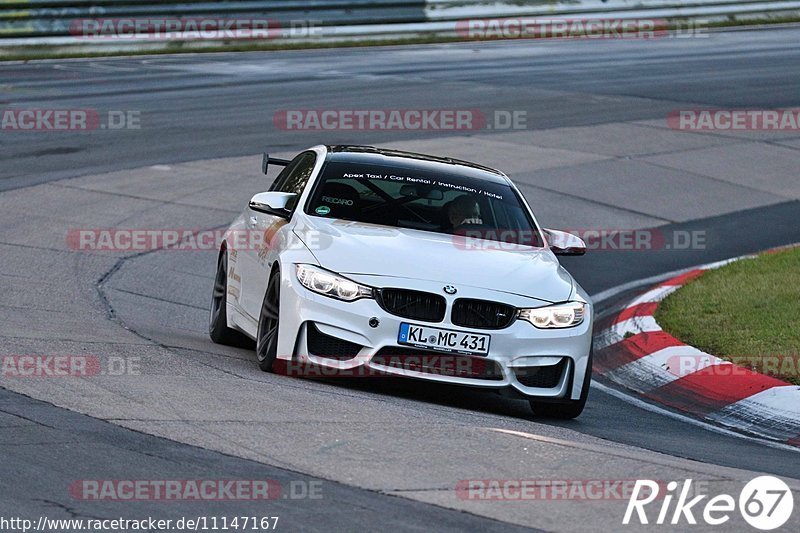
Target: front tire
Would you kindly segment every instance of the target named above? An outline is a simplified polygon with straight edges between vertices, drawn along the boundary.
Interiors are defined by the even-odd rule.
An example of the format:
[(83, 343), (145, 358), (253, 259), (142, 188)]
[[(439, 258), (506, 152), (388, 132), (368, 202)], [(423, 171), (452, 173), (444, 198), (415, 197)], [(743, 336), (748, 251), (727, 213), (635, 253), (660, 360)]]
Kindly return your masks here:
[(259, 317), (257, 337), (256, 353), (259, 366), (263, 371), (268, 372), (272, 371), (274, 362), (277, 356), (278, 332), (280, 309), (280, 270), (275, 270), (270, 277)]
[(588, 396), (590, 387), (592, 370), (593, 350), (590, 350), (589, 356), (582, 386), (580, 397), (578, 400), (569, 400), (565, 402), (557, 403), (551, 403), (538, 401), (534, 399), (529, 400), (530, 405), (535, 415), (547, 418), (566, 420), (573, 419), (579, 416), (584, 409)]
[(237, 331), (228, 327), (227, 322), (227, 282), (228, 276), (227, 272), (228, 266), (227, 255), (227, 251), (223, 250), (218, 259), (217, 268), (211, 302), (209, 320), (209, 335), (212, 341), (219, 344), (234, 346), (242, 346), (247, 344), (247, 339), (244, 335)]

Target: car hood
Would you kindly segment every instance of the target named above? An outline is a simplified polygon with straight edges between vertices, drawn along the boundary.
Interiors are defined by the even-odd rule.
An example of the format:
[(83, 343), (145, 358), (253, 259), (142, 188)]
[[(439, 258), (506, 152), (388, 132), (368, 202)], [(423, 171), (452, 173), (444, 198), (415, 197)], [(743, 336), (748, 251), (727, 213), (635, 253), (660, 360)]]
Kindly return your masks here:
[(430, 232), (315, 217), (302, 217), (293, 230), (317, 259), (322, 267), (342, 274), (363, 275), (380, 275), (389, 277), (408, 278), (490, 289), (552, 302), (567, 301), (574, 291), (573, 280), (549, 250), (524, 246), (507, 245), (490, 241), (475, 241), (470, 246), (464, 238)]

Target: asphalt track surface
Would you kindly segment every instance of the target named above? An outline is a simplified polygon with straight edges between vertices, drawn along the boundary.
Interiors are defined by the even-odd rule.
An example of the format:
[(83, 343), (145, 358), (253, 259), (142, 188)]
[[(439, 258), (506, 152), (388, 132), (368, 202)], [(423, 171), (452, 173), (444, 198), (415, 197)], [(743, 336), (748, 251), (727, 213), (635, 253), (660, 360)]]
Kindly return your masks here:
[[(528, 110), (530, 127), (540, 129), (662, 117), (680, 102), (708, 106), (756, 108), (786, 107), (798, 104), (800, 58), (796, 45), (797, 29), (768, 32), (731, 32), (723, 37), (661, 40), (657, 42), (550, 42), (532, 47), (526, 43), (512, 42), (421, 47), (415, 54), (397, 48), (389, 52), (357, 48), (322, 51), (294, 51), (274, 55), (253, 53), (102, 60), (83, 60), (4, 65), (2, 70), (3, 90), (0, 105), (59, 105), (107, 110), (139, 110), (147, 127), (104, 139), (97, 135), (63, 138), (49, 135), (4, 138), (0, 188), (7, 189), (65, 177), (146, 165), (257, 153), (264, 146), (274, 151), (319, 143), (319, 132), (283, 132), (272, 125), (275, 111), (291, 109), (389, 109), (449, 109)], [(417, 136), (420, 132), (372, 132), (337, 133), (337, 143), (377, 143)]]
[[(256, 53), (28, 63), (1, 65), (3, 106), (140, 110), (144, 128), (113, 133), (31, 133), (0, 136), (0, 189), (7, 192), (84, 175), (215, 158), (250, 155), (266, 147), (276, 153), (331, 140), (317, 132), (286, 132), (273, 127), (273, 113), (288, 109), (438, 109), (526, 110), (533, 130), (659, 119), (678, 106), (769, 108), (797, 106), (800, 92), (800, 30), (722, 33), (706, 39), (665, 40), (656, 44), (635, 42), (529, 43), (509, 42), (394, 48)], [(545, 508), (531, 514), (514, 509), (457, 509), (435, 496), (436, 488), (363, 486), (329, 463), (305, 469), (281, 447), (255, 462), (181, 436), (131, 422), (114, 424), (48, 405), (48, 397), (29, 398), (4, 389), (0, 397), (1, 450), (0, 511), (5, 516), (110, 516), (252, 515), (256, 511), (278, 516), (294, 529), (350, 531), (382, 523), (399, 530), (512, 530), (516, 524), (566, 530), (572, 526), (550, 522)], [(534, 419), (525, 405), (477, 392), (404, 383), (324, 383), (299, 379), (292, 393), (307, 405), (341, 399), (352, 404), (377, 404), (414, 413), (421, 430), (409, 429), (421, 449), (403, 457), (407, 470), (434, 473), (442, 466), (424, 456), (429, 447), (457, 450), (459, 433), (438, 432), (424, 421), (499, 427), (565, 440), (588, 449), (599, 444), (693, 460), (716, 472), (731, 468), (800, 478), (798, 453), (711, 431), (639, 408), (615, 396), (593, 389), (587, 410), (577, 421), (557, 423)], [(114, 310), (107, 320), (127, 327), (144, 339), (192, 359), (205, 357), (201, 316), (214, 265), (206, 255), (174, 257), (156, 253), (133, 258), (114, 270), (119, 292), (105, 291), (103, 303)], [(798, 201), (788, 200), (707, 217), (666, 217), (662, 230), (704, 230), (710, 243), (704, 250), (673, 252), (598, 253), (563, 263), (592, 295), (629, 281), (800, 240)], [(283, 480), (325, 479), (324, 499), (253, 504), (249, 502), (222, 502), (213, 504), (144, 502), (138, 504), (76, 501), (65, 496), (65, 488), (77, 479), (114, 479), (265, 478)], [(337, 132), (335, 142), (380, 144), (421, 138), (420, 132)], [(146, 293), (148, 283), (175, 262), (181, 263), (157, 283), (173, 292), (145, 306), (120, 293)], [(553, 478), (568, 459), (555, 445), (536, 460), (543, 464), (540, 476)], [(247, 350), (231, 350), (229, 373), (257, 372)], [(379, 455), (392, 444), (375, 433), (369, 453)], [(241, 409), (270, 409), (264, 397), (253, 396)], [(247, 375), (248, 385), (276, 386), (275, 378)], [(216, 213), (216, 219), (198, 218), (198, 224), (222, 224), (233, 213)], [(294, 437), (298, 447), (313, 429), (315, 419)], [(512, 463), (492, 477), (517, 477)], [(605, 477), (614, 476), (616, 455), (610, 453)], [(370, 420), (347, 430), (368, 434)], [(564, 511), (564, 516), (587, 521), (581, 511)], [(193, 308), (181, 316), (174, 301)], [(198, 335), (187, 341), (186, 330), (193, 328)], [(171, 440), (148, 435), (167, 433)]]

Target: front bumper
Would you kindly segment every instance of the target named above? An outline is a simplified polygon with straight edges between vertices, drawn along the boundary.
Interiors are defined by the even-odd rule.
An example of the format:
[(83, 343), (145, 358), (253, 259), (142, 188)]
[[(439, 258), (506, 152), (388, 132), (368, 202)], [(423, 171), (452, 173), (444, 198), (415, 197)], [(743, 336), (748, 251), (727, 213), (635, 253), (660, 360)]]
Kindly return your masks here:
[[(519, 307), (542, 306), (541, 302), (520, 296), (472, 287), (460, 287), (456, 297), (442, 294), (442, 283), (406, 279), (351, 277), (357, 281), (374, 286), (403, 288), (443, 295), (447, 302), (448, 310), (443, 321), (436, 323), (398, 317), (386, 311), (374, 299), (363, 299), (352, 302), (344, 302), (311, 292), (298, 282), (292, 268), (282, 275), (281, 310), (278, 358), (288, 361), (306, 363), (340, 372), (332, 375), (396, 375), (438, 382), (494, 389), (510, 388), (525, 396), (552, 399), (579, 399), (591, 347), (593, 309), (589, 303), (584, 322), (574, 328), (558, 329), (538, 329), (526, 321), (516, 320), (504, 329), (486, 329), (466, 328), (451, 324), (449, 311), (455, 298), (471, 298), (502, 302)], [(478, 362), (491, 363), (498, 371), (491, 379), (449, 374), (388, 364), (380, 354), (393, 347), (401, 347), (413, 354), (417, 349), (398, 344), (398, 332), (402, 322), (453, 330), (492, 335), (488, 355), (468, 358)], [(355, 356), (348, 359), (331, 359), (309, 351), (309, 335), (314, 327), (323, 335), (355, 344)], [(544, 371), (550, 372), (552, 379), (542, 380), (530, 376), (543, 376)], [(458, 362), (463, 358), (455, 354), (441, 354)]]

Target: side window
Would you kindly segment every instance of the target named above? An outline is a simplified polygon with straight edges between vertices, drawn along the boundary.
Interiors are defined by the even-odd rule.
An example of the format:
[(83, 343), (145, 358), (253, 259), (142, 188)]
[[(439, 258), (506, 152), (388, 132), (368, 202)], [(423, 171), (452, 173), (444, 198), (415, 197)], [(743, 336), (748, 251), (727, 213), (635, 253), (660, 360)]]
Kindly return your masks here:
[(302, 153), (295, 157), (279, 174), (272, 183), (268, 191), (281, 191), (281, 186), (286, 180), (288, 175), (291, 174), (305, 154), (306, 153)]
[(315, 152), (304, 152), (296, 157), (279, 176), (273, 186), (278, 192), (288, 192), (297, 194), (295, 200), (287, 206), (290, 210), (294, 210), (301, 195), (313, 172), (317, 157)]

